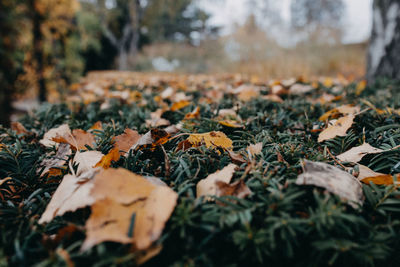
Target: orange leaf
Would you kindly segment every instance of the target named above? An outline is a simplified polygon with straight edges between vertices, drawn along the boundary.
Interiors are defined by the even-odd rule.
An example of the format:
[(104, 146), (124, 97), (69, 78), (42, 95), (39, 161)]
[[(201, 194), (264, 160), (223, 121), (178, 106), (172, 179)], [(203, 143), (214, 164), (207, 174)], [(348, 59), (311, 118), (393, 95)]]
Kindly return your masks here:
[(200, 109), (198, 106), (191, 112), (186, 114), (184, 118), (184, 120), (195, 119), (199, 119), (200, 117)]
[(132, 130), (128, 128), (126, 128), (123, 134), (114, 137), (114, 141), (115, 141), (114, 147), (118, 149), (120, 154), (121, 155), (122, 155), (126, 152), (128, 152), (131, 147), (137, 143), (141, 136), (140, 135), (137, 131)]
[(181, 109), (191, 104), (190, 103), (190, 102), (186, 100), (182, 100), (174, 103), (173, 104), (170, 109), (172, 111), (176, 111)]
[(371, 182), (377, 185), (389, 185), (393, 184), (394, 180), (394, 178), (392, 175), (388, 174), (384, 174), (382, 175), (375, 176), (369, 177), (364, 178), (360, 181), (367, 184), (369, 184), (369, 182)]
[(101, 167), (105, 169), (107, 169), (111, 166), (111, 162), (114, 161), (114, 162), (118, 161), (120, 157), (119, 150), (118, 148), (114, 148), (110, 150), (110, 152), (106, 155), (104, 155), (100, 161), (94, 166), (97, 167)]

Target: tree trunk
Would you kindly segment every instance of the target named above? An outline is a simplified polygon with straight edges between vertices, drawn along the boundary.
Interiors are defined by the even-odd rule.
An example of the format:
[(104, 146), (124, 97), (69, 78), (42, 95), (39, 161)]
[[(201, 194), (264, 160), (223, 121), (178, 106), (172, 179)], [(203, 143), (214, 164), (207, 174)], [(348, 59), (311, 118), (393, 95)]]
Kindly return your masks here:
[(400, 80), (400, 0), (374, 0), (373, 9), (373, 28), (368, 53), (367, 78), (370, 83), (374, 82), (378, 78), (387, 78)]
[(41, 26), (43, 21), (43, 17), (37, 9), (36, 6), (36, 0), (30, 0), (29, 4), (32, 12), (32, 22), (33, 26), (32, 30), (33, 36), (33, 57), (36, 63), (35, 70), (37, 78), (37, 82), (39, 93), (39, 101), (42, 102), (46, 101), (47, 92), (46, 87), (44, 76), (44, 61), (43, 55), (44, 57), (43, 46), (43, 34), (41, 30)]

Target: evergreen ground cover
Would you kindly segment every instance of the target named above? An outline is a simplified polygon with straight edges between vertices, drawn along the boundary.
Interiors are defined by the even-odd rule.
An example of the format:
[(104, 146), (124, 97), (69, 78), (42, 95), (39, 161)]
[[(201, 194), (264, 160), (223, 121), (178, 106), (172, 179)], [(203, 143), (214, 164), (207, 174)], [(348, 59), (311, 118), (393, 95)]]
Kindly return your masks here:
[[(161, 148), (133, 150), (112, 164), (112, 168), (121, 167), (141, 175), (159, 177), (178, 194), (178, 202), (157, 243), (162, 246), (162, 251), (143, 264), (150, 266), (256, 266), (260, 265), (283, 266), (287, 265), (304, 266), (397, 266), (400, 262), (400, 193), (395, 184), (377, 185), (371, 182), (361, 184), (365, 200), (362, 206), (353, 206), (323, 188), (295, 184), (297, 176), (303, 172), (302, 159), (357, 169), (354, 165), (340, 162), (334, 157), (365, 142), (386, 152), (366, 156), (359, 162), (377, 172), (393, 175), (400, 172), (400, 150), (396, 148), (400, 143), (400, 84), (384, 80), (360, 90), (360, 85), (325, 82), (313, 83), (314, 89), (299, 95), (281, 93), (282, 102), (268, 100), (263, 95), (271, 95), (272, 85), (232, 76), (220, 78), (161, 78), (154, 84), (148, 76), (142, 83), (129, 81), (125, 77), (107, 85), (107, 92), (130, 92), (130, 97), (98, 98), (88, 97), (88, 91), (74, 92), (75, 98), (67, 98), (67, 103), (43, 105), (34, 113), (19, 120), (28, 132), (1, 128), (0, 175), (0, 230), (0, 266), (73, 266), (131, 266), (142, 252), (134, 251), (131, 246), (110, 242), (104, 242), (84, 252), (80, 248), (85, 237), (84, 226), (91, 209), (85, 208), (57, 217), (46, 225), (37, 223), (63, 177), (71, 171), (66, 164), (56, 176), (42, 175), (43, 169), (41, 162), (56, 152), (56, 147), (46, 148), (38, 142), (48, 130), (66, 123), (73, 129), (89, 130), (98, 120), (103, 123), (102, 129), (95, 132), (97, 146), (87, 148), (107, 154), (112, 148), (113, 137), (122, 133), (127, 127), (144, 134), (153, 127), (145, 123), (160, 106), (173, 106), (173, 97), (180, 93), (191, 98), (189, 104), (176, 110), (166, 109), (161, 116), (173, 125), (183, 121), (179, 134), (221, 131), (232, 140), (235, 153), (246, 154), (247, 145), (262, 142), (262, 150), (251, 163), (242, 162), (232, 181), (243, 180), (253, 193), (245, 198), (230, 196), (216, 197), (213, 202), (196, 197), (196, 183), (231, 163), (232, 159), (226, 151), (203, 146), (185, 150), (177, 150), (178, 143), (188, 137), (184, 135), (171, 139), (163, 145), (167, 156)], [(318, 120), (326, 111), (344, 104), (359, 105), (360, 110), (347, 134), (322, 142), (317, 142), (319, 133), (327, 126), (327, 122)], [(222, 124), (216, 119), (221, 109), (233, 109), (240, 118), (241, 128)], [(258, 88), (256, 98), (243, 96), (233, 90), (244, 85)], [(200, 109), (200, 118), (183, 120), (197, 105)], [(211, 94), (216, 87), (225, 93), (219, 100)], [(336, 96), (334, 100), (324, 101), (320, 98), (324, 93)], [(163, 93), (170, 86), (173, 90), (173, 96), (163, 98)]]

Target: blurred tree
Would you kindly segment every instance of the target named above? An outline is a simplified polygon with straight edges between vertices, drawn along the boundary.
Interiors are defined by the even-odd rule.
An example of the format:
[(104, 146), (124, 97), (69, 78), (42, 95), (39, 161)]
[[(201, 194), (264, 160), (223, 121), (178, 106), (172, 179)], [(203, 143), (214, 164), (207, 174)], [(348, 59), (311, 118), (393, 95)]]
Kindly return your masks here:
[[(116, 0), (112, 1), (102, 0), (81, 0), (86, 11), (96, 11), (103, 35), (107, 42), (101, 41), (105, 49), (110, 44), (116, 53), (117, 59), (117, 68), (120, 70), (126, 70), (131, 66), (141, 46), (148, 43), (167, 41), (185, 41), (192, 40), (194, 35), (198, 38), (207, 31), (211, 33), (215, 33), (216, 29), (208, 29), (205, 24), (209, 17), (206, 13), (202, 11), (194, 4), (194, 0), (148, 0), (144, 1), (136, 0)], [(92, 57), (91, 52), (88, 56)]]
[(342, 0), (297, 0), (291, 2), (291, 25), (295, 30), (307, 32), (308, 38), (320, 42), (333, 42), (338, 43), (340, 40), (342, 32), (342, 18), (345, 5)]
[(0, 3), (0, 31), (1, 35), (0, 42), (0, 123), (4, 126), (8, 126), (10, 121), (9, 120), (11, 112), (11, 103), (15, 89), (15, 82), (19, 73), (21, 72), (22, 68), (23, 57), (19, 51), (18, 47), (19, 25), (20, 13), (22, 8), (20, 5), (20, 1), (14, 0), (2, 0)]
[(374, 82), (378, 77), (383, 77), (400, 80), (400, 4), (400, 0), (375, 0), (373, 6), (373, 26), (371, 38), (369, 46), (368, 56), (367, 77), (369, 82)]

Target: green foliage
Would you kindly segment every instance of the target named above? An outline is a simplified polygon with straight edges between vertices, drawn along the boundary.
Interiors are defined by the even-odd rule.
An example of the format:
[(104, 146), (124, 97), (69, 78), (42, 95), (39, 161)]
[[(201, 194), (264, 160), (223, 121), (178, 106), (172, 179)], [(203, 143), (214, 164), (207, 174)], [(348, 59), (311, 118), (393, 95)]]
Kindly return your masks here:
[[(321, 145), (317, 143), (317, 134), (311, 131), (326, 108), (319, 105), (313, 105), (298, 97), (288, 97), (282, 105), (257, 98), (242, 105), (238, 112), (247, 123), (245, 130), (232, 130), (211, 122), (213, 107), (202, 103), (202, 120), (190, 131), (203, 132), (214, 130), (224, 131), (234, 142), (234, 150), (243, 150), (249, 143), (263, 142), (263, 151), (257, 158), (258, 163), (248, 174), (242, 169), (235, 174), (234, 181), (242, 176), (253, 192), (249, 198), (220, 197), (216, 202), (206, 202), (195, 198), (196, 185), (198, 181), (228, 164), (230, 160), (226, 153), (220, 154), (204, 148), (175, 151), (176, 146), (184, 137), (168, 142), (165, 146), (171, 167), (170, 176), (165, 176), (164, 156), (162, 151), (144, 151), (132, 152), (114, 164), (140, 174), (158, 176), (179, 194), (178, 204), (159, 241), (163, 246), (163, 252), (145, 264), (149, 266), (185, 265), (190, 266), (284, 266), (288, 265), (305, 266), (396, 266), (400, 261), (400, 191), (393, 186), (363, 185), (365, 204), (359, 209), (354, 209), (334, 195), (314, 187), (296, 185), (294, 181), (301, 171), (300, 160), (304, 158), (336, 164), (326, 151), (325, 145), (335, 155), (363, 142), (363, 137), (371, 145), (385, 149), (400, 145), (400, 116), (395, 114), (378, 114), (373, 110), (368, 110), (358, 116), (350, 134), (345, 137), (338, 137)], [(154, 95), (144, 95), (149, 104), (144, 107), (113, 102), (109, 109), (100, 110), (98, 102), (81, 106), (78, 112), (72, 112), (64, 105), (49, 105), (41, 107), (34, 115), (25, 118), (21, 121), (28, 130), (34, 132), (36, 136), (17, 135), (9, 129), (1, 128), (2, 143), (7, 146), (0, 153), (0, 178), (11, 177), (16, 191), (15, 198), (7, 197), (0, 202), (0, 255), (6, 258), (9, 265), (16, 266), (21, 265), (56, 266), (65, 264), (64, 259), (57, 252), (57, 247), (66, 250), (77, 266), (91, 265), (100, 266), (130, 266), (137, 255), (126, 246), (109, 242), (101, 244), (84, 253), (78, 251), (85, 234), (80, 229), (89, 215), (89, 210), (85, 209), (59, 217), (45, 226), (36, 224), (44, 210), (61, 177), (49, 182), (47, 178), (40, 178), (37, 172), (41, 158), (54, 149), (45, 149), (34, 142), (49, 129), (66, 122), (72, 128), (88, 129), (96, 120), (115, 121), (106, 125), (103, 131), (97, 132), (97, 145), (102, 152), (109, 151), (112, 136), (122, 133), (126, 126), (144, 133), (148, 130), (144, 125), (144, 121), (154, 109), (151, 100)], [(348, 96), (343, 102), (360, 102), (363, 109), (369, 107), (362, 101), (367, 100), (378, 107), (398, 107), (400, 92), (398, 84), (385, 82), (365, 90), (361, 96), (355, 96), (355, 85), (344, 88)], [(364, 159), (372, 169), (390, 173), (399, 172), (395, 167), (400, 161), (399, 149)], [(71, 224), (78, 225), (78, 230), (71, 235), (55, 241), (51, 236), (58, 233), (60, 229)], [(193, 109), (193, 105), (167, 116), (172, 121), (182, 119), (185, 113)], [(233, 104), (231, 97), (226, 94), (218, 108), (231, 108)], [(7, 196), (3, 189), (11, 190), (8, 183), (1, 187), (1, 194)], [(193, 92), (194, 103), (198, 101), (200, 95)], [(281, 153), (285, 161), (279, 160), (277, 150)], [(374, 89), (382, 89), (388, 93), (384, 95)]]

